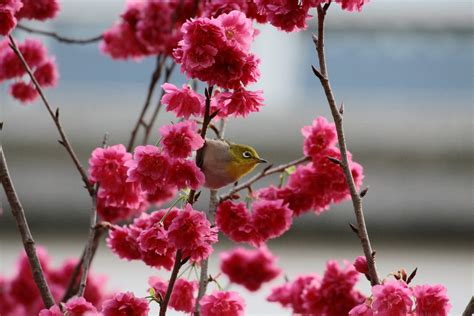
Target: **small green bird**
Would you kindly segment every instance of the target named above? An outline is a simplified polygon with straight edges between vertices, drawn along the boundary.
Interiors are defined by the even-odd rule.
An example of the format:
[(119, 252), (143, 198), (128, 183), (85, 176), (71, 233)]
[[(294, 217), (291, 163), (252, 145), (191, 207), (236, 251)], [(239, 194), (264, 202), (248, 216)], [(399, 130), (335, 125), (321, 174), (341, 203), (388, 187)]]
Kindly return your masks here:
[(244, 176), (249, 173), (260, 163), (268, 162), (260, 157), (255, 149), (248, 145), (236, 144), (223, 140), (218, 140), (206, 139), (203, 152), (203, 159), (202, 170), (206, 178), (205, 187), (212, 189), (217, 189), (237, 181)]

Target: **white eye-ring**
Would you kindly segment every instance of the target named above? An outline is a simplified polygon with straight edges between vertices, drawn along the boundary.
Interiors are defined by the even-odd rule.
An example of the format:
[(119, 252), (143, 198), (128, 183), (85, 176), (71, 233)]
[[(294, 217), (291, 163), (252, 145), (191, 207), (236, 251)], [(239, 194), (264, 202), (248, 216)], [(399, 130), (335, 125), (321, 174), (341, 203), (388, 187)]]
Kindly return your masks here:
[(247, 159), (252, 157), (252, 154), (248, 151), (244, 151), (242, 155), (244, 158), (248, 158)]

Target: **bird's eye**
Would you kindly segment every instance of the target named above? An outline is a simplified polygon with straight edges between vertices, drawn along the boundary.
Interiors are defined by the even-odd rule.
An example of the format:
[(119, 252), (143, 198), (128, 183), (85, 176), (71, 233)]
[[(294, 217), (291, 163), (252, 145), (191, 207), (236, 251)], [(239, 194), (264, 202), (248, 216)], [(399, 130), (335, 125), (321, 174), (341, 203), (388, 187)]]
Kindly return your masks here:
[(252, 157), (252, 154), (248, 151), (244, 151), (242, 155), (243, 155), (244, 158), (248, 158), (247, 159)]

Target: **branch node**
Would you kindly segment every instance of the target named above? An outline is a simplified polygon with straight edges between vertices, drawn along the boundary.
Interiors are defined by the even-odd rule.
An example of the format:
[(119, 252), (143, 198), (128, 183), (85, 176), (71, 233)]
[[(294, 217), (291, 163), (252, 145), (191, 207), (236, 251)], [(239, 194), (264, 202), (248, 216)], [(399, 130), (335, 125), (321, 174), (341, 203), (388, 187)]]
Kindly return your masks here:
[(408, 277), (408, 278), (406, 282), (407, 284), (411, 284), (410, 283), (416, 275), (417, 271), (418, 268), (416, 267)]
[(59, 118), (59, 108), (60, 107), (56, 108), (55, 115), (54, 115), (56, 120), (60, 119)]
[(325, 76), (317, 69), (312, 65), (311, 67), (313, 72), (317, 78), (321, 81), (323, 81), (327, 80)]
[(340, 109), (339, 107), (339, 112), (342, 116), (344, 113), (344, 102), (341, 102)]
[(369, 188), (369, 186), (367, 186), (367, 187), (363, 189), (360, 193), (360, 197), (362, 198), (365, 197), (368, 192)]
[(328, 156), (327, 155), (328, 160), (342, 167), (343, 166), (342, 162), (338, 159), (334, 157)]
[(359, 235), (359, 231), (358, 229), (354, 224), (350, 223), (349, 224), (349, 225), (351, 229), (355, 234)]

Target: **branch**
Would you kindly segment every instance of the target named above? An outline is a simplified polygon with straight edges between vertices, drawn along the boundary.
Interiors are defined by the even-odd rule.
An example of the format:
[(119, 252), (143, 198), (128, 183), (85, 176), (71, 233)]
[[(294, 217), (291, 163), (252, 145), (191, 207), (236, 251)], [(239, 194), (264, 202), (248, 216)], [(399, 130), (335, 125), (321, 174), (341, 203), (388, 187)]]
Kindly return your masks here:
[[(201, 298), (205, 295), (209, 281), (208, 269), (209, 257), (203, 261), (201, 263), (199, 286), (198, 295), (196, 299), (194, 315), (199, 316), (200, 314), (200, 302)], [(209, 213), (209, 219), (211, 223), (214, 223), (215, 214), (219, 201), (217, 193), (217, 190), (210, 190)], [(225, 126), (220, 126), (223, 127)]]
[(87, 44), (94, 43), (99, 41), (103, 38), (102, 34), (91, 38), (85, 39), (76, 39), (64, 37), (54, 32), (39, 30), (22, 25), (18, 24), (16, 28), (30, 33), (42, 35), (54, 38), (55, 39), (60, 42), (70, 44)]
[[(162, 105), (161, 100), (165, 92), (162, 88), (162, 90), (159, 99), (151, 118), (149, 122), (149, 123), (144, 125), (145, 129), (144, 137), (142, 143), (145, 144), (147, 143), (152, 129), (156, 120)], [(165, 76), (163, 82), (168, 82), (171, 76), (176, 65), (175, 61), (170, 66), (166, 67), (165, 72)]]
[(44, 304), (46, 308), (52, 307), (55, 303), (46, 280), (39, 260), (36, 253), (35, 243), (29, 228), (24, 210), (20, 202), (10, 177), (2, 146), (0, 144), (0, 179), (11, 208), (12, 213), (15, 218), (19, 231), (21, 235), (23, 244), (31, 269), (34, 280), (42, 298)]
[(144, 117), (149, 107), (153, 93), (157, 83), (160, 79), (163, 66), (167, 58), (160, 55), (156, 59), (156, 64), (155, 69), (152, 74), (148, 88), (147, 93), (146, 99), (141, 112), (135, 124), (134, 128), (131, 133), (130, 139), (127, 147), (127, 151), (131, 151), (133, 147), (136, 137), (138, 131), (141, 125), (146, 126), (144, 121)]
[(262, 178), (272, 174), (279, 173), (290, 167), (295, 166), (300, 164), (311, 160), (311, 157), (302, 157), (298, 159), (278, 166), (273, 168), (270, 166), (263, 170), (258, 174), (247, 181), (241, 184), (236, 186), (220, 197), (220, 201), (226, 200), (230, 198), (235, 194), (240, 191), (247, 188), (247, 189), (251, 187), (251, 185)]
[(94, 196), (95, 192), (92, 184), (89, 182), (87, 174), (74, 151), (64, 131), (61, 123), (59, 117), (59, 109), (58, 107), (54, 113), (49, 103), (44, 94), (41, 87), (23, 56), (19, 50), (12, 36), (9, 35), (10, 42), (10, 46), (20, 60), (23, 66), (31, 79), (43, 102), (47, 110), (54, 122), (61, 137), (60, 144), (63, 145), (69, 154), (81, 176), (83, 183), (84, 181), (85, 186), (88, 191), (90, 196)]
[(472, 316), (474, 313), (474, 296), (472, 296), (465, 309), (462, 315), (463, 316)]
[[(160, 316), (165, 316), (173, 288), (175, 283), (178, 276), (179, 270), (183, 264), (181, 250), (177, 250), (175, 261), (168, 285), (166, 293), (164, 299), (160, 305)], [(210, 110), (213, 86), (208, 86), (205, 90), (206, 101), (205, 102), (205, 112), (203, 120), (203, 124), (200, 135), (204, 140), (211, 118)], [(196, 156), (196, 164), (199, 168), (202, 166), (204, 146), (197, 151)], [(187, 203), (193, 205), (196, 199), (196, 190), (191, 190), (187, 199)], [(188, 260), (185, 258), (184, 262)]]
[(357, 230), (368, 265), (370, 281), (373, 286), (381, 283), (378, 275), (371, 245), (367, 230), (363, 212), (362, 199), (358, 192), (350, 169), (347, 151), (347, 146), (344, 133), (343, 122), (343, 117), (338, 109), (329, 81), (324, 49), (324, 22), (328, 6), (321, 7), (320, 4), (317, 9), (318, 17), (318, 34), (317, 38), (313, 37), (315, 44), (320, 68), (319, 75), (315, 72), (316, 76), (320, 81), (326, 96), (335, 123), (341, 155), (341, 168), (343, 169), (350, 193), (357, 222)]

